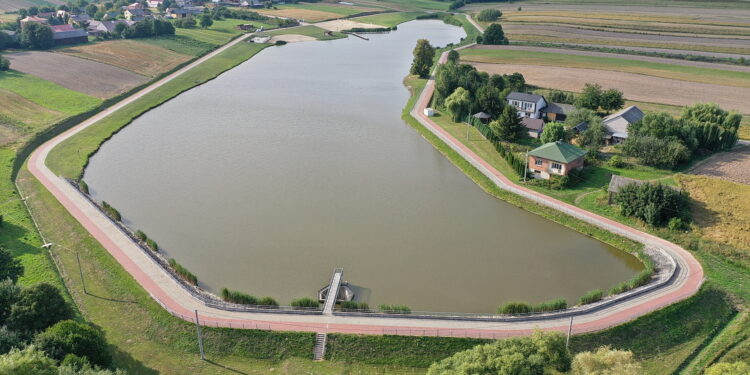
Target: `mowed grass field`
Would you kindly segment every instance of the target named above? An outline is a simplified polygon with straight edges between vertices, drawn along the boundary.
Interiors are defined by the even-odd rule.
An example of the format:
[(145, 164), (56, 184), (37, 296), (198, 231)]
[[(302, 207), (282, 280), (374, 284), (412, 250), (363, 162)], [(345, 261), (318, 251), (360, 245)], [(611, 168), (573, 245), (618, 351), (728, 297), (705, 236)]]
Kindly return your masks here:
[(114, 40), (101, 42), (78, 45), (57, 50), (58, 52), (115, 66), (149, 77), (154, 77), (177, 66), (189, 60), (192, 56), (175, 52), (171, 50), (150, 44), (142, 43), (132, 40)]
[(263, 26), (267, 29), (275, 26), (255, 21), (250, 21), (231, 19), (226, 19), (222, 20), (215, 20), (212, 26), (207, 29), (197, 27), (189, 29), (177, 28), (175, 34), (178, 36), (185, 36), (201, 42), (207, 43), (216, 46), (225, 44), (242, 33), (242, 31), (236, 28), (237, 25), (251, 23), (259, 27)]
[(6, 72), (0, 73), (0, 89), (5, 89), (15, 93), (34, 103), (51, 110), (61, 112), (70, 115), (81, 113), (91, 109), (100, 104), (101, 100), (85, 94), (71, 90), (56, 84), (31, 75), (11, 70)]
[(353, 18), (353, 21), (378, 25), (386, 27), (393, 27), (399, 24), (413, 20), (418, 16), (426, 14), (425, 12), (415, 11), (410, 12), (393, 12), (361, 17)]
[(279, 9), (258, 9), (257, 12), (268, 15), (300, 19), (310, 22), (316, 22), (339, 18), (366, 12), (377, 11), (380, 9), (364, 7), (313, 3), (297, 3), (299, 4), (283, 5), (276, 6)]
[(315, 38), (319, 40), (331, 40), (343, 38), (348, 37), (344, 34), (339, 32), (333, 32), (332, 35), (325, 35), (326, 30), (316, 26), (312, 25), (306, 25), (308, 26), (303, 26), (291, 28), (281, 29), (267, 33), (270, 35), (300, 35), (307, 36)]

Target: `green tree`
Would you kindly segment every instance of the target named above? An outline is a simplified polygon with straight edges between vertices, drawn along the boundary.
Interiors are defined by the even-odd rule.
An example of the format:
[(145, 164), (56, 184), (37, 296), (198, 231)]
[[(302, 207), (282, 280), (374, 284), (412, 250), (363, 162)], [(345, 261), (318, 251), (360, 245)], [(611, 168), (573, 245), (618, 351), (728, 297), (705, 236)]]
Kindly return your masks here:
[(58, 373), (54, 360), (46, 356), (45, 353), (31, 345), (22, 350), (14, 349), (8, 353), (0, 356), (0, 375), (57, 375)]
[(482, 38), (482, 44), (489, 45), (506, 45), (509, 43), (507, 38), (505, 36), (501, 24), (493, 23), (485, 29)]
[(622, 148), (626, 155), (634, 157), (638, 159), (640, 163), (652, 166), (656, 166), (672, 168), (689, 160), (692, 154), (690, 150), (681, 142), (675, 139), (663, 139), (652, 136), (638, 136), (634, 137), (629, 137), (624, 143)]
[(8, 48), (13, 42), (12, 37), (6, 33), (1, 31), (0, 32), (0, 50), (2, 50)]
[(34, 340), (35, 345), (53, 359), (62, 360), (69, 354), (73, 354), (79, 357), (86, 358), (93, 364), (104, 367), (109, 367), (112, 361), (112, 357), (109, 351), (107, 343), (102, 332), (89, 325), (69, 320), (65, 320), (57, 323), (36, 336)]
[(750, 374), (750, 364), (743, 362), (735, 362), (733, 363), (718, 363), (713, 365), (706, 369), (705, 375), (746, 375)]
[(549, 123), (545, 124), (541, 136), (540, 134), (540, 139), (542, 143), (546, 143), (560, 141), (568, 141), (568, 136), (564, 123), (554, 122)]
[(485, 22), (493, 22), (497, 20), (502, 17), (502, 13), (500, 10), (496, 9), (484, 9), (478, 14), (477, 19), (478, 21)]
[(8, 353), (10, 351), (14, 348), (23, 348), (26, 344), (21, 336), (17, 332), (10, 330), (5, 326), (0, 326), (0, 354)]
[(11, 311), (7, 321), (8, 325), (19, 331), (32, 332), (40, 331), (62, 320), (70, 319), (73, 315), (70, 307), (64, 299), (57, 288), (47, 283), (41, 283), (22, 289), (17, 302), (11, 307)]
[(498, 374), (541, 375), (548, 373), (552, 370), (564, 373), (570, 369), (571, 361), (570, 354), (565, 345), (565, 337), (559, 333), (542, 333), (537, 331), (530, 337), (503, 339), (490, 344), (480, 345), (473, 348), (456, 354), (432, 365), (427, 372), (428, 375)]
[(209, 14), (206, 13), (202, 15), (200, 19), (200, 24), (202, 28), (206, 29), (213, 25), (213, 19), (212, 19), (210, 14)]
[(589, 109), (595, 111), (599, 108), (603, 91), (601, 86), (597, 84), (586, 83), (581, 94), (577, 97), (575, 105), (580, 108), (584, 108)]
[(0, 280), (10, 279), (14, 283), (17, 281), (19, 277), (23, 275), (24, 269), (19, 260), (13, 257), (13, 256), (7, 249), (0, 247)]
[(10, 279), (6, 279), (0, 282), (0, 325), (4, 325), (10, 314), (12, 306), (16, 303), (20, 294), (21, 288), (14, 284), (14, 282)]
[(610, 89), (602, 92), (599, 102), (599, 106), (607, 112), (611, 112), (619, 109), (624, 106), (625, 100), (622, 91), (615, 89)]
[(577, 354), (573, 360), (572, 365), (572, 375), (640, 375), (643, 373), (640, 365), (633, 357), (633, 353), (629, 351), (619, 350), (614, 350), (608, 347), (601, 347), (593, 352), (588, 351)]
[(525, 86), (525, 80), (524, 76), (520, 73), (516, 72), (509, 75), (505, 75), (504, 78), (507, 84), (507, 87), (514, 91), (518, 91), (522, 90)]
[(578, 140), (579, 145), (590, 150), (598, 151), (605, 143), (605, 137), (608, 133), (600, 118), (597, 117), (588, 123), (588, 128), (579, 135)]
[(414, 58), (411, 68), (410, 73), (417, 75), (422, 78), (425, 78), (429, 76), (431, 68), (433, 64), (435, 55), (435, 49), (430, 45), (428, 40), (424, 39), (419, 39), (413, 52)]
[(502, 93), (500, 89), (490, 85), (484, 85), (477, 90), (475, 97), (476, 108), (472, 109), (475, 111), (481, 111), (490, 114), (493, 118), (497, 118), (502, 113), (505, 103), (502, 98)]
[(46, 25), (35, 23), (28, 23), (23, 27), (20, 38), (21, 45), (31, 49), (47, 49), (53, 46), (53, 36), (52, 29)]
[(460, 59), (460, 55), (457, 51), (452, 49), (452, 50), (449, 51), (447, 57), (447, 62), (451, 64), (458, 64)]
[(650, 225), (655, 226), (665, 225), (672, 218), (678, 217), (684, 221), (689, 221), (691, 216), (690, 209), (690, 201), (688, 195), (665, 185), (648, 183), (638, 184), (633, 183), (621, 187), (614, 200), (621, 206), (621, 213), (625, 216), (630, 216), (638, 218)]
[(462, 119), (468, 114), (470, 102), (470, 92), (463, 88), (464, 87), (459, 87), (445, 100), (445, 104), (452, 117), (453, 122), (458, 122)]
[(490, 123), (490, 128), (495, 136), (502, 140), (509, 141), (514, 141), (522, 136), (526, 132), (526, 128), (522, 123), (516, 109), (512, 106), (508, 105), (503, 110), (502, 114), (497, 120)]
[(85, 9), (86, 13), (91, 16), (95, 15), (99, 10), (99, 8), (94, 4), (89, 4)]

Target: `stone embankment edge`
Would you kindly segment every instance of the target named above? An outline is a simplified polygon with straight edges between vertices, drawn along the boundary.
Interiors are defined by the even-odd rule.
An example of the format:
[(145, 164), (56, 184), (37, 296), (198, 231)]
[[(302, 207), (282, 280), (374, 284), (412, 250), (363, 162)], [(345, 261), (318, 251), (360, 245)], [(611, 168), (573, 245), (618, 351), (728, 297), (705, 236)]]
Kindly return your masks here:
[[(287, 331), (319, 331), (347, 333), (456, 336), (467, 337), (494, 338), (528, 334), (536, 327), (549, 330), (566, 330), (566, 325), (557, 317), (548, 317), (529, 324), (527, 319), (490, 325), (479, 326), (470, 321), (458, 322), (452, 319), (429, 317), (415, 319), (405, 316), (384, 319), (379, 313), (375, 316), (338, 316), (328, 317), (290, 316), (286, 314), (239, 312), (226, 312), (204, 305), (171, 279), (165, 280), (164, 269), (160, 267), (156, 270), (143, 262), (142, 249), (110, 222), (108, 218), (61, 177), (55, 175), (43, 164), (51, 148), (98, 120), (227, 48), (229, 44), (140, 92), (119, 105), (84, 122), (46, 143), (34, 151), (29, 161), (29, 170), (60, 202), (118, 261), (152, 297), (170, 313), (187, 321), (195, 322), (193, 311), (200, 308), (200, 324), (212, 326), (264, 329)], [(677, 262), (676, 275), (663, 288), (628, 299), (614, 308), (604, 307), (593, 313), (579, 316), (580, 322), (574, 323), (573, 332), (578, 333), (599, 330), (616, 325), (693, 295), (702, 283), (702, 269), (692, 256), (678, 246), (593, 214), (583, 215), (584, 211), (542, 195), (514, 185), (497, 172), (493, 175), (489, 165), (468, 150), (463, 150), (434, 124), (430, 125), (429, 119), (420, 117), (419, 108), (425, 108), (434, 90), (434, 81), (429, 82), (412, 112), (419, 121), (502, 187), (538, 202), (569, 213), (586, 221), (656, 247), (666, 248)], [(243, 38), (232, 42), (238, 44)], [(445, 60), (445, 53), (440, 60)]]

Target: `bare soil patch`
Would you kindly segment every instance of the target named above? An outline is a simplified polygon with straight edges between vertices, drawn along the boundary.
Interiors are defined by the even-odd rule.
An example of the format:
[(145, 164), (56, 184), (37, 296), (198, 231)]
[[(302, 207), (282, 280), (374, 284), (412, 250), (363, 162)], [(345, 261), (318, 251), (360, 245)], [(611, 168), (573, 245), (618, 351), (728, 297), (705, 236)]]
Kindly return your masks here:
[(381, 28), (384, 26), (353, 21), (351, 20), (334, 20), (325, 22), (317, 23), (314, 25), (329, 31), (334, 31), (338, 32), (355, 28)]
[(273, 43), (280, 40), (290, 43), (299, 42), (314, 41), (318, 40), (315, 38), (310, 36), (295, 34), (287, 34), (283, 35), (276, 35), (272, 37), (269, 41), (269, 43)]
[(708, 159), (691, 169), (689, 172), (696, 175), (701, 175), (719, 178), (738, 183), (750, 185), (750, 146), (746, 145), (737, 148), (731, 151), (718, 154)]
[(522, 73), (529, 84), (540, 87), (579, 92), (585, 83), (597, 83), (606, 88), (615, 88), (623, 91), (627, 99), (637, 101), (682, 106), (692, 104), (696, 102), (715, 102), (727, 109), (735, 109), (745, 113), (749, 113), (746, 104), (746, 98), (750, 97), (750, 88), (732, 87), (710, 84), (675, 80), (638, 74), (603, 70), (514, 64), (500, 64), (472, 63), (481, 71), (485, 71), (492, 74), (510, 74), (516, 72)]
[(129, 40), (116, 40), (97, 43), (80, 45), (59, 50), (57, 51), (73, 56), (108, 64), (150, 77), (154, 77), (175, 67), (189, 60), (192, 57), (153, 45)]
[(9, 59), (14, 70), (33, 75), (58, 84), (69, 89), (101, 98), (110, 98), (148, 81), (147, 77), (110, 65), (58, 53), (35, 51), (14, 53), (6, 55)]

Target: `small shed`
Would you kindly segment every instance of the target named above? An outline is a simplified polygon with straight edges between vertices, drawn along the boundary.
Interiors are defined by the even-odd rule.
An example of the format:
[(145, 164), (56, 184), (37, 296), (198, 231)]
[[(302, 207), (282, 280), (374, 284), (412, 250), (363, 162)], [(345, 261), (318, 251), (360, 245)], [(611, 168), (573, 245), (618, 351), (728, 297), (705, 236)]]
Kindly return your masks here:
[(482, 121), (482, 123), (487, 124), (491, 119), (491, 115), (488, 114), (484, 112), (479, 112), (475, 114), (474, 113), (473, 117), (478, 119)]
[(435, 115), (435, 110), (432, 108), (425, 108), (424, 111), (424, 115), (430, 117), (436, 116)]

